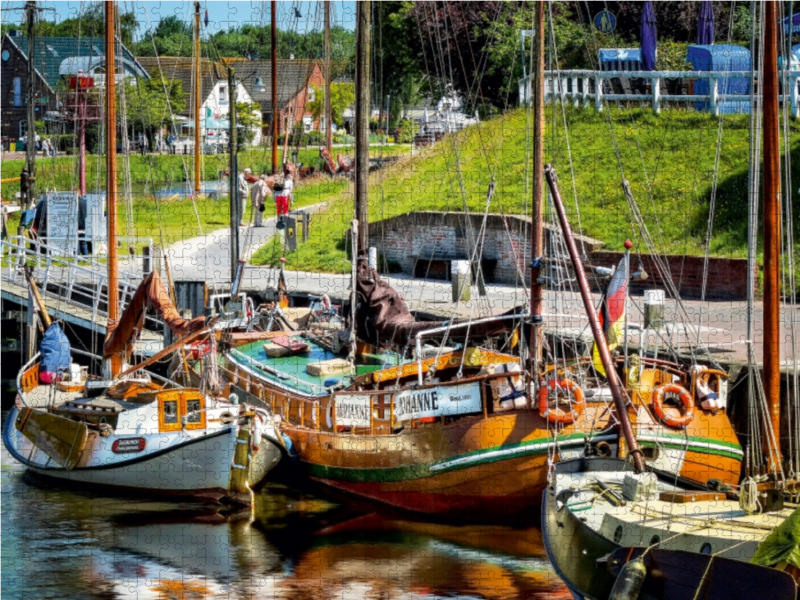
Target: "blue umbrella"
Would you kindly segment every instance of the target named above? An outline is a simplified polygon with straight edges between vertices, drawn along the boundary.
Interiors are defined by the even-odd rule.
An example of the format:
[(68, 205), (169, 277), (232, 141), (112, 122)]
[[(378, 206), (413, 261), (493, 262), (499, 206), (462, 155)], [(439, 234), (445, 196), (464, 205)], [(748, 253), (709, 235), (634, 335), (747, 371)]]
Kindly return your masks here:
[(786, 17), (782, 22), (783, 25), (787, 34), (795, 34), (800, 33), (800, 13), (795, 13), (790, 17)]
[(698, 26), (698, 32), (697, 41), (698, 45), (710, 45), (714, 43), (714, 14), (711, 0), (702, 1), (702, 5), (699, 13)]
[(656, 70), (656, 53), (657, 35), (656, 20), (651, 0), (644, 3), (641, 24), (641, 56), (642, 70), (647, 71), (652, 71)]

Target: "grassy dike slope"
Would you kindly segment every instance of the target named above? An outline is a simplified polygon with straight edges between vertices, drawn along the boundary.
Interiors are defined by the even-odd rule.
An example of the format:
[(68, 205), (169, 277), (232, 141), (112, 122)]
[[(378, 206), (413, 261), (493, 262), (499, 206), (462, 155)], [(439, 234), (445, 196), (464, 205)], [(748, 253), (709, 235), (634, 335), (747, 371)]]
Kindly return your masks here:
[[(545, 157), (558, 171), (561, 191), (572, 217), (573, 229), (579, 230), (574, 198), (576, 193), (583, 233), (604, 241), (609, 249), (620, 248), (627, 237), (638, 242), (621, 186), (620, 166), (614, 151), (612, 128), (619, 146), (620, 162), (653, 237), (661, 253), (703, 254), (719, 124), (719, 120), (692, 110), (665, 110), (657, 116), (647, 109), (621, 110), (609, 106), (605, 112), (568, 108), (565, 115), (575, 177), (573, 189), (563, 116), (559, 107), (548, 106)], [(414, 210), (463, 211), (465, 204), (474, 212), (484, 212), (487, 188), (494, 172), (498, 187), (489, 212), (528, 214), (530, 209), (530, 116), (523, 110), (515, 110), (444, 139), (436, 147), (408, 157), (383, 172), (370, 176), (369, 222)], [(712, 254), (720, 256), (746, 256), (747, 176), (749, 116), (735, 115), (723, 118)], [(314, 271), (347, 272), (350, 268), (346, 254), (347, 232), (353, 214), (352, 185), (315, 196), (314, 202), (326, 201), (327, 208), (313, 219), (310, 241), (287, 256), (287, 268)], [(800, 186), (800, 126), (791, 122), (794, 186)], [(276, 241), (259, 250), (253, 258), (255, 264), (276, 264), (283, 251)], [(800, 202), (794, 193), (795, 215), (800, 215)], [(800, 235), (799, 217), (794, 225)], [(300, 205), (311, 203), (298, 197)]]

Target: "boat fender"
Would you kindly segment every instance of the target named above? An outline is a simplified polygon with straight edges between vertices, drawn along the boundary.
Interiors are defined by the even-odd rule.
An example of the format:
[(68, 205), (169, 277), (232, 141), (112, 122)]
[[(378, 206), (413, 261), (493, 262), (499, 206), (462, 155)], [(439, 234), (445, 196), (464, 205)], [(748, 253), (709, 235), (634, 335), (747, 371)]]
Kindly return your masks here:
[(294, 450), (292, 441), (290, 437), (285, 433), (281, 432), (281, 437), (283, 441), (288, 455), (292, 460), (296, 460), (298, 453)]
[(322, 299), (322, 304), (323, 310), (328, 313), (331, 309), (331, 302), (329, 297), (327, 294), (323, 294)]
[[(675, 383), (668, 383), (658, 386), (654, 391), (651, 405), (656, 416), (661, 422), (669, 427), (678, 428), (685, 428), (692, 422), (695, 405), (690, 393), (683, 387)], [(684, 414), (678, 417), (666, 414), (664, 407), (664, 401), (667, 395), (676, 396), (684, 408)]]
[(637, 600), (641, 591), (647, 574), (647, 570), (642, 557), (637, 557), (624, 565), (621, 570), (617, 578), (608, 600)]
[(245, 304), (245, 309), (246, 319), (249, 321), (253, 319), (254, 313), (254, 305), (251, 297), (246, 297)]
[[(585, 399), (583, 391), (579, 384), (570, 378), (562, 377), (555, 377), (541, 382), (538, 394), (538, 408), (542, 417), (553, 423), (570, 424), (576, 421), (585, 408)], [(554, 391), (565, 393), (571, 397), (570, 403), (571, 407), (569, 411), (557, 407), (549, 408), (550, 394)]]

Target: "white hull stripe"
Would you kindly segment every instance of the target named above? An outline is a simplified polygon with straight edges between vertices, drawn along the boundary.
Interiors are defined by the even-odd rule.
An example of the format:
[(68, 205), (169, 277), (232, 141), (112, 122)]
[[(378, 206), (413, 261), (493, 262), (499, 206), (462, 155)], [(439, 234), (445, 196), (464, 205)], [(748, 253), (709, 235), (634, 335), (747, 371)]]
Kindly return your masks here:
[(637, 434), (637, 439), (641, 441), (653, 442), (659, 444), (666, 444), (678, 446), (688, 451), (700, 451), (707, 450), (714, 451), (718, 453), (722, 452), (735, 455), (741, 458), (743, 457), (743, 452), (741, 448), (708, 442), (701, 442), (678, 437), (673, 437), (655, 436), (643, 434)]

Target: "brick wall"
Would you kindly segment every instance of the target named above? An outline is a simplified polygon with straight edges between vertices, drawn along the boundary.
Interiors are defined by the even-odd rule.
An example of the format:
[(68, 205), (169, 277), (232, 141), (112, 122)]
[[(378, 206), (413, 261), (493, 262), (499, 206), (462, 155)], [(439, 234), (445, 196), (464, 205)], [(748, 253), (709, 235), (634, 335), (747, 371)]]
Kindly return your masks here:
[[(747, 259), (712, 258), (709, 261), (706, 288), (706, 299), (717, 299), (744, 300), (747, 296)], [(704, 256), (676, 255), (663, 255), (662, 260), (668, 264), (671, 277), (683, 298), (696, 299), (701, 297), (703, 280), (704, 264)], [(641, 265), (648, 274), (648, 279), (642, 282), (632, 282), (632, 292), (655, 288), (664, 289), (664, 283), (650, 255), (641, 255)], [(591, 254), (592, 265), (609, 267), (618, 265), (623, 256), (622, 252), (595, 251)], [(636, 255), (631, 255), (631, 271), (638, 271), (640, 258)]]
[[(427, 259), (434, 258), (437, 262), (468, 258), (467, 227), (471, 227), (472, 237), (477, 238), (483, 223), (483, 214), (467, 215), (454, 212), (414, 212), (370, 224), (370, 242), (386, 260), (397, 263), (404, 274), (414, 275), (421, 258), (426, 261), (421, 268), (432, 279), (445, 277), (441, 262), (428, 265)], [(488, 283), (517, 284), (524, 275), (526, 284), (530, 284), (530, 218), (490, 214), (487, 218), (483, 244), (484, 272)], [(706, 299), (746, 300), (746, 259), (732, 259), (710, 258), (709, 264)], [(699, 298), (701, 294), (704, 260), (702, 256), (667, 255), (662, 258), (669, 266), (672, 279), (684, 298)], [(585, 236), (577, 236), (589, 254), (589, 263), (595, 266), (616, 267), (624, 254), (601, 250), (602, 242)], [(664, 289), (664, 284), (650, 256), (643, 255), (640, 261), (649, 278), (643, 282), (632, 282), (633, 293), (648, 289)], [(639, 256), (632, 255), (632, 271), (639, 270)], [(545, 248), (548, 247), (549, 228), (545, 227)]]

